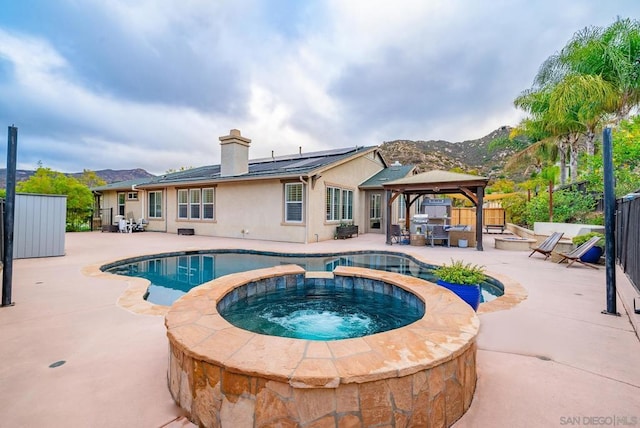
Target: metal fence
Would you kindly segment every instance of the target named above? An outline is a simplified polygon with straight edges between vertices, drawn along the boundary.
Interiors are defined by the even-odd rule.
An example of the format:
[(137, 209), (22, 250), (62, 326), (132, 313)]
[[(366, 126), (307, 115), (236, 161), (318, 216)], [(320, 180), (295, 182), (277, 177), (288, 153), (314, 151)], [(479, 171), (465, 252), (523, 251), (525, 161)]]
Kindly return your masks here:
[(636, 289), (640, 292), (640, 194), (634, 198), (627, 197), (617, 200), (616, 215), (616, 255), (617, 261)]

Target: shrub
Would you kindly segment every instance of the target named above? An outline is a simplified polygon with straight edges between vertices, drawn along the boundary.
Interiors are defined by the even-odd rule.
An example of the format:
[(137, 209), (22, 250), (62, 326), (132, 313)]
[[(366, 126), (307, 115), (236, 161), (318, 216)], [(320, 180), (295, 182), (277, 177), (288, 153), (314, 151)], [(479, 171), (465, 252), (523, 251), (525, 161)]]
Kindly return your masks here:
[(477, 285), (485, 279), (484, 266), (474, 265), (470, 263), (465, 264), (462, 260), (453, 261), (449, 265), (445, 264), (433, 270), (434, 274), (440, 280), (450, 283), (465, 285)]
[(602, 233), (594, 232), (589, 232), (589, 233), (578, 235), (572, 238), (572, 241), (574, 245), (579, 246), (586, 242), (590, 239), (595, 236), (597, 236), (601, 237), (600, 241), (599, 241), (595, 244), (598, 246), (604, 246), (605, 242), (605, 237)]
[[(553, 193), (553, 221), (561, 223), (584, 223), (595, 207), (595, 202), (592, 196), (581, 192), (565, 190), (560, 190)], [(524, 215), (524, 220), (528, 227), (532, 227), (535, 222), (544, 222), (549, 221), (549, 195), (547, 191), (535, 197), (527, 204)]]

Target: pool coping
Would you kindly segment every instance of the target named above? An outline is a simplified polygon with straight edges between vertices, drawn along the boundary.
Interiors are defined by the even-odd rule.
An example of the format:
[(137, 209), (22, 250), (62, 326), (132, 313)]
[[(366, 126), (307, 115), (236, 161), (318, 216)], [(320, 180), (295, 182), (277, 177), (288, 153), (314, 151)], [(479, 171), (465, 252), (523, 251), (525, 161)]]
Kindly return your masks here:
[[(125, 276), (102, 271), (101, 267), (118, 262), (124, 259), (114, 259), (103, 262), (86, 266), (81, 270), (84, 275), (103, 278), (113, 280), (126, 281), (128, 286), (119, 297), (117, 303), (121, 308), (140, 315), (165, 316), (171, 306), (155, 304), (144, 299), (151, 281), (144, 278)], [(504, 288), (504, 294), (492, 301), (481, 303), (478, 308), (477, 313), (482, 314), (511, 309), (528, 298), (528, 291), (518, 282), (508, 276), (489, 271), (484, 271), (487, 275), (500, 281)], [(389, 252), (393, 254), (400, 254), (414, 258), (424, 263), (433, 264), (411, 254)], [(325, 271), (309, 271), (308, 275), (324, 275)], [(157, 254), (142, 254), (139, 258), (151, 257)], [(187, 251), (206, 251), (211, 249), (192, 249)], [(237, 248), (230, 248), (229, 251), (237, 251)], [(314, 253), (300, 253), (306, 255), (314, 255)], [(226, 249), (215, 249), (220, 252)], [(409, 278), (412, 276), (403, 275)]]

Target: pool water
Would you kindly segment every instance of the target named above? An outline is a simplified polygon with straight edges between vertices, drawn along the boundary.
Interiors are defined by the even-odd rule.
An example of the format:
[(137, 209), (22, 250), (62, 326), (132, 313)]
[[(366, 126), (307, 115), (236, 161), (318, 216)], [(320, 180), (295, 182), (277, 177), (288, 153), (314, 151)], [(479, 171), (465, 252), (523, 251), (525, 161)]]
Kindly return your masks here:
[(231, 304), (221, 312), (225, 319), (237, 327), (257, 333), (285, 337), (312, 340), (337, 340), (364, 336), (398, 328), (411, 323), (423, 316), (424, 311), (412, 306), (393, 296), (365, 290), (345, 290), (313, 287), (300, 289), (282, 289), (241, 299)]
[[(296, 264), (308, 271), (332, 271), (338, 266), (354, 266), (400, 273), (424, 279), (435, 283), (436, 279), (432, 272), (435, 266), (422, 263), (410, 256), (397, 253), (375, 252), (355, 252), (316, 254), (289, 254), (243, 250), (213, 250), (175, 253), (129, 259), (103, 266), (101, 270), (120, 275), (147, 278), (151, 283), (145, 297), (151, 303), (170, 306), (173, 302), (196, 286), (228, 274), (287, 264)], [(481, 284), (481, 302), (486, 302), (503, 295), (503, 285), (493, 278), (489, 278)]]

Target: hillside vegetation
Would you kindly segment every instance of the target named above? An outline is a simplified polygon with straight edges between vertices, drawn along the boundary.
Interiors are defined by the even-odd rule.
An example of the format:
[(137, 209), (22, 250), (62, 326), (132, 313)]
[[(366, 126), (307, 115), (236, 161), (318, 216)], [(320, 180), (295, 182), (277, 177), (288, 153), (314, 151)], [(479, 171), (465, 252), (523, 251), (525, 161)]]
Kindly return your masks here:
[(397, 161), (404, 165), (413, 164), (421, 172), (437, 169), (442, 170), (458, 170), (462, 172), (481, 175), (489, 177), (496, 177), (502, 175), (504, 167), (509, 158), (527, 145), (526, 139), (509, 140), (509, 135), (512, 128), (507, 126), (503, 126), (478, 139), (454, 143), (441, 140), (418, 141), (404, 140), (397, 140), (386, 142), (381, 145), (381, 152), (386, 160), (391, 164)]

